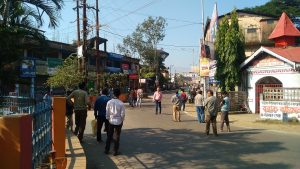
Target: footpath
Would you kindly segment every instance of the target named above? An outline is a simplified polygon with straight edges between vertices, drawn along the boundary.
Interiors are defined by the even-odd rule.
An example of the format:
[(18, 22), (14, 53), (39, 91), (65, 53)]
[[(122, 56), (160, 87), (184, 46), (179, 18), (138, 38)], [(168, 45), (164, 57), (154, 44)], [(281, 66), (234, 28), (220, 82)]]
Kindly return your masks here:
[[(264, 122), (260, 119), (259, 114), (246, 114), (248, 113), (242, 114), (233, 114), (229, 114), (230, 125), (238, 127), (254, 129), (261, 129), (283, 133), (298, 134), (300, 135), (300, 124), (279, 123), (276, 123)], [(186, 104), (186, 109), (185, 113), (190, 116), (197, 118), (197, 114), (195, 110), (195, 106), (192, 104)], [(219, 114), (216, 121), (220, 122), (220, 115)]]

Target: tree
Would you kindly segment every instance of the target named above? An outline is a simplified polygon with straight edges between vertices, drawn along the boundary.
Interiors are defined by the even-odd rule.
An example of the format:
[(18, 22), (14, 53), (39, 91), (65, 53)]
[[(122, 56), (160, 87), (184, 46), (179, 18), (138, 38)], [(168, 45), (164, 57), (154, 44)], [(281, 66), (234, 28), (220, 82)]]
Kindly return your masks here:
[[(244, 40), (243, 34), (239, 28), (238, 19), (237, 13), (235, 9), (231, 14), (230, 19), (230, 24), (228, 28), (228, 22), (229, 21), (222, 21), (218, 29), (217, 37), (215, 42), (217, 55), (217, 74), (216, 78), (220, 81), (220, 86), (222, 91), (226, 90), (230, 91), (234, 90), (235, 86), (240, 84), (241, 76), (239, 66), (245, 59)], [(226, 31), (227, 27), (229, 31)]]
[(248, 11), (253, 12), (264, 14), (272, 15), (278, 17), (282, 14), (283, 11), (287, 13), (289, 16), (293, 18), (294, 17), (300, 16), (300, 0), (272, 0), (263, 5), (254, 7), (252, 8), (245, 8), (244, 10)]
[(218, 30), (216, 35), (215, 48), (217, 64), (216, 75), (215, 75), (217, 80), (218, 79), (220, 83), (221, 90), (224, 91), (225, 89), (225, 80), (224, 71), (226, 59), (226, 45), (225, 47), (226, 32), (227, 32), (229, 28), (229, 24), (226, 16), (221, 21), (219, 27), (218, 25)]
[[(44, 23), (43, 17), (44, 13), (45, 13), (48, 18), (49, 22), (49, 27), (56, 27), (58, 23), (59, 13), (59, 12), (62, 8), (63, 4), (63, 0), (4, 0), (0, 1), (0, 17), (1, 17), (3, 21), (2, 25), (7, 26), (13, 27), (16, 26), (27, 28), (37, 28), (43, 25)], [(32, 20), (36, 20), (35, 24), (33, 24)]]
[[(126, 55), (133, 56), (134, 56), (138, 55), (141, 60), (142, 64), (149, 68), (154, 72), (157, 65), (158, 65), (160, 70), (165, 69), (164, 64), (163, 65), (164, 60), (161, 56), (161, 54), (157, 48), (157, 44), (163, 40), (165, 36), (165, 28), (167, 24), (164, 18), (160, 17), (156, 18), (149, 17), (148, 19), (143, 21), (143, 23), (138, 25), (135, 31), (130, 35), (126, 36), (123, 40), (123, 44), (119, 44), (117, 47), (120, 52)], [(149, 75), (150, 72), (145, 73)], [(154, 63), (159, 63), (157, 64), (152, 64)], [(142, 74), (142, 76), (145, 75), (145, 74)]]
[(64, 64), (58, 68), (54, 75), (48, 78), (47, 82), (46, 82), (48, 86), (56, 88), (57, 87), (63, 87), (65, 90), (70, 89), (74, 89), (79, 83), (83, 81), (83, 77), (81, 73), (79, 72), (78, 67), (78, 60), (77, 56), (70, 56), (64, 60)]

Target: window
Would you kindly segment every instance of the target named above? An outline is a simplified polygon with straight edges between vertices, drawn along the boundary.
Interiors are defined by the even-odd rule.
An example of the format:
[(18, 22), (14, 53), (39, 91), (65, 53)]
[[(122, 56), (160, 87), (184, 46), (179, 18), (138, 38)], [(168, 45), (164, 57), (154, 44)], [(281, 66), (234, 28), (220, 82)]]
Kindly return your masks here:
[(274, 20), (267, 20), (267, 24), (273, 24), (274, 22)]
[(256, 33), (257, 32), (257, 28), (248, 28), (247, 31), (247, 33)]

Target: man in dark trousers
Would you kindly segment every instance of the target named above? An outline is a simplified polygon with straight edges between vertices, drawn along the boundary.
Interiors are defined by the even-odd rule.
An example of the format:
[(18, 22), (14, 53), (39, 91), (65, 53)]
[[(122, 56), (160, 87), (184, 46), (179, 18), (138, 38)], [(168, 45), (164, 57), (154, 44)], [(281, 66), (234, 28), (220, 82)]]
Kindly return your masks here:
[(108, 97), (109, 91), (108, 93), (108, 88), (107, 90), (106, 88), (102, 90), (102, 92), (101, 96), (97, 98), (95, 103), (94, 106), (94, 115), (96, 120), (97, 118), (97, 140), (98, 142), (102, 142), (101, 136), (101, 132), (103, 124), (105, 124), (104, 132), (105, 131), (106, 131), (108, 127), (108, 123), (109, 123), (107, 119), (106, 118), (106, 108), (107, 102), (111, 99)]
[[(111, 140), (113, 139), (113, 135), (115, 138), (114, 143), (114, 153), (113, 155), (115, 156), (119, 154), (119, 144), (121, 131), (123, 123), (125, 116), (125, 108), (124, 103), (120, 100), (118, 99), (121, 93), (119, 89), (114, 89), (113, 93), (114, 95), (114, 97), (110, 100), (108, 102), (106, 108), (106, 118), (109, 122), (108, 129), (107, 133), (108, 135), (106, 142), (105, 150), (105, 154), (108, 154), (110, 149)], [(115, 135), (114, 134), (114, 132), (116, 132)]]
[(84, 132), (86, 124), (87, 112), (87, 106), (89, 105), (89, 101), (87, 92), (83, 89), (85, 89), (85, 83), (80, 83), (79, 85), (79, 89), (75, 90), (69, 95), (67, 99), (70, 100), (73, 98), (74, 99), (74, 103), (75, 121), (75, 128), (74, 133), (78, 138), (81, 143), (82, 141)]
[(212, 123), (213, 131), (214, 135), (217, 136), (218, 136), (217, 131), (216, 121), (217, 115), (217, 103), (216, 98), (217, 97), (213, 96), (213, 92), (212, 90), (208, 90), (207, 93), (207, 99), (206, 99), (204, 104), (205, 110), (206, 129), (206, 135), (209, 135), (210, 129), (210, 123)]

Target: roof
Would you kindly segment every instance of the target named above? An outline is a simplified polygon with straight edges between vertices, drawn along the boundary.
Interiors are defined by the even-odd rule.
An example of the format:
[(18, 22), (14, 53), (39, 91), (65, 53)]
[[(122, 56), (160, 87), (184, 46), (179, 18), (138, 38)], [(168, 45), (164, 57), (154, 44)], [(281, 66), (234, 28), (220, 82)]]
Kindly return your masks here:
[(281, 56), (282, 56), (287, 59), (293, 62), (297, 62), (300, 63), (300, 47), (294, 47), (280, 48), (268, 47), (264, 47), (267, 49)]
[(240, 69), (244, 67), (260, 56), (261, 53), (267, 53), (274, 57), (287, 63), (293, 66), (295, 66), (296, 63), (300, 63), (300, 47), (292, 47), (282, 48), (266, 47), (262, 47), (259, 49), (254, 53), (240, 65)]
[[(266, 14), (254, 12), (245, 10), (236, 10), (237, 13), (242, 13), (256, 15), (261, 16), (268, 17), (276, 19), (277, 17), (273, 15)], [(232, 13), (230, 12), (227, 13), (219, 16), (218, 19), (219, 19), (225, 16), (228, 16)]]
[(283, 12), (276, 26), (271, 34), (268, 39), (272, 39), (284, 36), (300, 36), (300, 32), (299, 31), (294, 25), (290, 19), (285, 12)]

